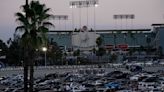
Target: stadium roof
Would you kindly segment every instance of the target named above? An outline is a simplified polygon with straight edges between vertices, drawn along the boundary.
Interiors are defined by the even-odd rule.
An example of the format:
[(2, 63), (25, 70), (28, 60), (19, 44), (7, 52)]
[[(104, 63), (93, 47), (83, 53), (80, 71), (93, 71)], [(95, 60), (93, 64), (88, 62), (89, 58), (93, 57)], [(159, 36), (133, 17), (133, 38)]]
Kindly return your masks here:
[(152, 26), (164, 26), (164, 24), (152, 24)]
[[(114, 29), (112, 30), (96, 30), (96, 32), (106, 32), (119, 31), (151, 31), (151, 29), (117, 29), (119, 30)], [(48, 31), (51, 32), (72, 32), (72, 30), (50, 30), (52, 31)], [(77, 31), (73, 31), (75, 32), (79, 32), (78, 29)], [(93, 32), (95, 31), (93, 30), (92, 30)], [(91, 31), (90, 29), (89, 31)]]

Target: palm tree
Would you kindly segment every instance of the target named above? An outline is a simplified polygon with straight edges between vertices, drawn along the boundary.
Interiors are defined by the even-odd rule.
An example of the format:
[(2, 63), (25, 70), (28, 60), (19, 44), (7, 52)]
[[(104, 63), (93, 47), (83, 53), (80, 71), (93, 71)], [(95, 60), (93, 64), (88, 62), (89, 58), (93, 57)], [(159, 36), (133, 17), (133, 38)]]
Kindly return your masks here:
[(104, 40), (100, 37), (99, 37), (96, 39), (96, 43), (98, 47), (99, 49), (101, 45), (102, 45), (103, 41)]
[(21, 26), (19, 26), (15, 29), (18, 30), (23, 30), (24, 32), (21, 38), (21, 41), (22, 47), (24, 50), (24, 60), (23, 64), (24, 70), (24, 92), (28, 92), (28, 68), (29, 70), (28, 65), (29, 67), (28, 63), (29, 59), (28, 61), (28, 47), (24, 47), (26, 46), (26, 42), (22, 40), (25, 40), (28, 36), (28, 32), (29, 24), (27, 18), (28, 18), (28, 14), (27, 11), (25, 11), (28, 7), (28, 0), (26, 0), (26, 2), (24, 6), (23, 5), (23, 10), (25, 14), (25, 15), (22, 13), (18, 13), (14, 14), (18, 17), (17, 18), (16, 20), (21, 22)]
[[(19, 25), (16, 29), (16, 33), (18, 29), (20, 33), (21, 31), (22, 33), (21, 40), (22, 48), (23, 46), (26, 53), (25, 53), (24, 70), (24, 83), (25, 81), (24, 88), (24, 92), (27, 92), (27, 84), (28, 78), (27, 80), (28, 72), (28, 66), (30, 66), (30, 87), (29, 91), (32, 92), (33, 90), (33, 76), (34, 68), (33, 70), (34, 62), (35, 50), (39, 48), (42, 44), (46, 45), (46, 32), (48, 32), (48, 30), (49, 26), (53, 26), (54, 25), (49, 22), (48, 23), (48, 19), (52, 18), (52, 15), (48, 14), (48, 12), (50, 9), (51, 8), (46, 8), (45, 4), (40, 4), (39, 1), (31, 1), (31, 2), (28, 6), (28, 0), (26, 0), (26, 5), (23, 6), (23, 8), (22, 12), (19, 12), (15, 14), (17, 18), (16, 20), (19, 22), (20, 26)], [(30, 63), (27, 63), (28, 62)]]
[(104, 40), (100, 37), (99, 36), (96, 40), (96, 42), (98, 49), (96, 52), (97, 57), (98, 56), (98, 62), (100, 58), (99, 57), (100, 56), (101, 56), (105, 53), (105, 49), (102, 47), (103, 41)]

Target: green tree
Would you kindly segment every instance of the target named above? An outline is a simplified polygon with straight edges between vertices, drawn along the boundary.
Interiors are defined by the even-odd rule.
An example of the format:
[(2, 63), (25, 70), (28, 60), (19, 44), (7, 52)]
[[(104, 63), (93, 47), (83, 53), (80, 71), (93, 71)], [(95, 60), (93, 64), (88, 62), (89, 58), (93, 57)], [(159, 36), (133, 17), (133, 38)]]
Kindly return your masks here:
[(99, 60), (99, 56), (101, 56), (101, 57), (106, 53), (105, 49), (101, 46), (103, 42), (103, 39), (100, 37), (99, 36), (96, 40), (96, 43), (98, 47), (98, 51), (97, 49), (96, 54), (98, 56), (98, 60)]
[(22, 65), (22, 62), (21, 62), (23, 59), (23, 51), (20, 45), (20, 40), (19, 36), (14, 36), (13, 42), (10, 38), (10, 44), (8, 48), (7, 58), (8, 62), (9, 65), (13, 65), (18, 66)]
[(101, 37), (100, 38), (99, 36), (96, 40), (96, 43), (99, 48), (102, 44), (103, 40)]
[(80, 50), (78, 49), (73, 52), (73, 56), (77, 57), (76, 58), (76, 64), (78, 64), (78, 59), (80, 55)]
[[(56, 42), (54, 42), (52, 43), (48, 46), (49, 48), (47, 52), (47, 56), (49, 60), (50, 62), (51, 60), (50, 64), (60, 64), (64, 62), (59, 62), (57, 61), (62, 61), (63, 53), (62, 51)], [(54, 61), (55, 61), (55, 62), (54, 63)]]
[(93, 48), (92, 51), (95, 55), (96, 53), (96, 48)]
[(52, 18), (50, 14), (48, 14), (48, 12), (50, 9), (51, 8), (46, 8), (45, 4), (40, 4), (40, 2), (38, 1), (31, 1), (29, 5), (28, 4), (28, 0), (26, 0), (26, 5), (23, 5), (22, 8), (23, 9), (22, 12), (19, 12), (15, 14), (17, 18), (16, 21), (18, 21), (20, 25), (16, 29), (16, 33), (18, 29), (19, 32), (22, 32), (21, 40), (21, 44), (25, 51), (24, 56), (25, 57), (24, 60), (24, 83), (25, 81), (24, 88), (25, 86), (24, 92), (27, 92), (27, 84), (28, 78), (27, 80), (28, 72), (28, 66), (30, 66), (30, 79), (29, 84), (30, 86), (29, 91), (32, 92), (33, 90), (33, 76), (34, 68), (33, 70), (34, 62), (35, 50), (39, 48), (42, 44), (46, 45), (46, 32), (48, 32), (48, 30), (49, 26), (53, 26), (49, 21), (48, 23), (48, 19)]
[(163, 55), (163, 50), (162, 46), (159, 46), (158, 49), (158, 54), (160, 58), (164, 58), (163, 57), (164, 53)]
[(78, 48), (77, 50), (73, 52), (73, 56), (80, 56), (80, 50)]
[(0, 42), (0, 56), (3, 56), (7, 54), (8, 47), (7, 46), (1, 39)]
[(110, 58), (110, 60), (112, 63), (116, 61), (118, 57), (117, 54), (112, 54)]
[(96, 44), (99, 49), (102, 44), (102, 38), (100, 37), (99, 36), (96, 40)]
[(99, 56), (103, 56), (106, 52), (106, 50), (104, 48), (100, 47), (97, 52), (96, 55)]
[[(0, 41), (0, 57), (4, 57), (2, 58), (0, 58), (0, 62), (1, 60), (5, 63), (7, 58), (6, 57), (8, 50), (8, 48), (6, 44), (1, 40)], [(4, 59), (3, 60), (3, 58), (4, 58)]]

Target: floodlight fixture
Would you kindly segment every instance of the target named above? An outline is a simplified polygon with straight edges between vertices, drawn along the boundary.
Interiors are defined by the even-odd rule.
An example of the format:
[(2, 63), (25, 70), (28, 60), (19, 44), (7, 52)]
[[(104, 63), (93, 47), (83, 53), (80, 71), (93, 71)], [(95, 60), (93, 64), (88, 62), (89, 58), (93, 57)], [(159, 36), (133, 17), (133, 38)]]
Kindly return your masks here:
[[(125, 19), (126, 21), (125, 25), (126, 23), (126, 30), (127, 28), (127, 20), (131, 20), (131, 25), (133, 29), (133, 20), (135, 19), (135, 15), (133, 14), (116, 14), (112, 16), (114, 17), (113, 18), (115, 21), (120, 20), (121, 20), (121, 30), (122, 28), (122, 20)], [(117, 24), (117, 23), (116, 22), (116, 24)]]
[(59, 21), (59, 29), (60, 31), (60, 27), (61, 23), (60, 24), (61, 20), (65, 20), (65, 31), (66, 29), (66, 20), (68, 20), (68, 15), (54, 15), (54, 19)]
[(98, 0), (84, 0), (86, 1), (82, 0), (84, 1), (70, 1), (70, 8), (78, 8), (91, 7), (97, 7), (98, 5)]
[[(87, 27), (88, 25), (88, 8), (91, 7), (95, 7), (93, 8), (98, 7), (98, 0), (82, 0), (80, 1), (71, 1), (69, 2), (70, 8), (75, 8), (79, 8), (79, 27), (81, 27), (81, 8), (87, 8)], [(73, 16), (74, 12), (73, 14), (73, 9), (72, 10), (72, 29), (74, 29), (74, 14)], [(95, 27), (95, 8), (94, 10), (94, 29)]]
[(54, 19), (57, 20), (68, 20), (68, 15), (54, 15)]
[(135, 15), (133, 14), (115, 14), (114, 16), (113, 14), (113, 19), (135, 19)]

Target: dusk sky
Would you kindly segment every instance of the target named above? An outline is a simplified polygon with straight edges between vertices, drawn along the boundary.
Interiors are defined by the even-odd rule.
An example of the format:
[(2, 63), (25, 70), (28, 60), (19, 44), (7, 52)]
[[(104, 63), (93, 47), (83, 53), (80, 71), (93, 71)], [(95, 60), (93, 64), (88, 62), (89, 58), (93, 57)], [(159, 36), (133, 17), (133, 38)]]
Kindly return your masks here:
[[(133, 14), (135, 15), (135, 19), (133, 21), (133, 28), (151, 28), (151, 24), (156, 23), (164, 23), (164, 0), (99, 0), (99, 5), (96, 9), (95, 7), (96, 15), (95, 13), (96, 19), (96, 29), (113, 29), (117, 26), (119, 29), (122, 23), (122, 28), (125, 28), (125, 24), (127, 23), (127, 27), (131, 27), (132, 25), (130, 20), (121, 20), (114, 21), (113, 16), (115, 14)], [(15, 21), (16, 17), (14, 15), (16, 12), (21, 11), (20, 6), (24, 4), (26, 0), (1, 0), (0, 7), (0, 39), (4, 40), (5, 41), (12, 37), (16, 27), (18, 25)], [(66, 21), (60, 20), (61, 24), (59, 28), (59, 21), (57, 20), (51, 20), (57, 28), (51, 30), (57, 30), (59, 29), (64, 30), (65, 28), (65, 23), (66, 23), (66, 27), (69, 31), (70, 30), (72, 29), (72, 10), (69, 6), (69, 2), (73, 0), (40, 0), (41, 2), (46, 4), (48, 8), (52, 9), (50, 13), (51, 13), (55, 15), (68, 15), (69, 19), (65, 22)], [(88, 20), (89, 24), (89, 28), (93, 27), (94, 22), (93, 20), (94, 12), (94, 8), (92, 8), (94, 7), (88, 8), (89, 13), (88, 14), (89, 19)], [(79, 9), (73, 9), (75, 23), (75, 27), (79, 27)], [(86, 19), (87, 14), (86, 13), (87, 9), (83, 8), (81, 11), (82, 17), (81, 16), (82, 21), (81, 23), (82, 25), (86, 25)]]

